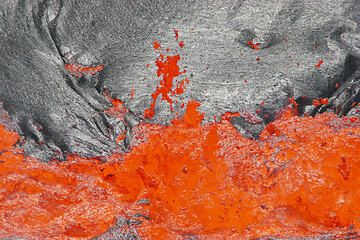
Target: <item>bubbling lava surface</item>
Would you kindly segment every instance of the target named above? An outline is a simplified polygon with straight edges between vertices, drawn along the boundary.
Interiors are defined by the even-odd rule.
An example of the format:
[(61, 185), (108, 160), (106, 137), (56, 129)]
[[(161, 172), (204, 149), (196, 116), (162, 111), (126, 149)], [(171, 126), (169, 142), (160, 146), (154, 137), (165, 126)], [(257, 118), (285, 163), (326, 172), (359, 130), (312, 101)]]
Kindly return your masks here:
[[(200, 239), (246, 239), (266, 236), (289, 237), (309, 237), (321, 234), (354, 234), (360, 230), (360, 172), (360, 122), (326, 113), (313, 117), (295, 117), (291, 107), (277, 120), (266, 127), (258, 140), (250, 140), (240, 135), (225, 117), (219, 122), (202, 124), (203, 114), (197, 111), (198, 103), (190, 100), (184, 116), (174, 120), (170, 126), (142, 124), (134, 129), (134, 135), (138, 143), (129, 153), (109, 156), (106, 162), (93, 158), (84, 158), (77, 156), (69, 156), (67, 161), (45, 163), (23, 155), (22, 150), (15, 146), (20, 136), (0, 126), (0, 200), (0, 237), (14, 236), (29, 239), (88, 239), (107, 231), (116, 221), (118, 217), (133, 218), (137, 216), (146, 216), (136, 228), (138, 235), (145, 239), (182, 239), (190, 234), (198, 235)], [(149, 199), (148, 204), (139, 204), (140, 199)]]

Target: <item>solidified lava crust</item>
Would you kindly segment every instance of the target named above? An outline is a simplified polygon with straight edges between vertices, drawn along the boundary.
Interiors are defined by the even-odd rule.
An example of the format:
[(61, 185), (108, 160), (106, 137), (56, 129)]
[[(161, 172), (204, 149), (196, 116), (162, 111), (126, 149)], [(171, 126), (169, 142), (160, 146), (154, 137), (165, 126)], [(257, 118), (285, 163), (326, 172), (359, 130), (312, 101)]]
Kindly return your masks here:
[[(341, 239), (345, 236), (357, 236), (360, 229), (360, 189), (360, 176), (357, 170), (360, 166), (360, 120), (351, 121), (347, 118), (339, 118), (333, 114), (326, 113), (312, 117), (300, 117), (292, 115), (290, 110), (279, 119), (267, 125), (261, 134), (259, 140), (251, 140), (244, 137), (224, 118), (219, 122), (202, 124), (203, 114), (198, 111), (199, 103), (192, 101), (187, 104), (186, 113), (181, 117), (173, 120), (170, 126), (147, 124), (140, 125), (134, 129), (134, 137), (139, 137), (139, 144), (126, 154), (113, 154), (104, 162), (94, 158), (83, 158), (71, 155), (66, 162), (53, 161), (45, 163), (23, 155), (22, 150), (17, 147), (18, 135), (0, 126), (0, 190), (0, 237), (18, 237), (28, 239), (89, 239), (105, 232), (114, 225), (119, 217), (133, 222), (132, 231), (144, 239), (185, 239), (190, 236), (196, 236), (200, 239), (244, 239), (273, 237), (286, 238), (328, 236)], [(126, 229), (119, 232), (123, 235)]]

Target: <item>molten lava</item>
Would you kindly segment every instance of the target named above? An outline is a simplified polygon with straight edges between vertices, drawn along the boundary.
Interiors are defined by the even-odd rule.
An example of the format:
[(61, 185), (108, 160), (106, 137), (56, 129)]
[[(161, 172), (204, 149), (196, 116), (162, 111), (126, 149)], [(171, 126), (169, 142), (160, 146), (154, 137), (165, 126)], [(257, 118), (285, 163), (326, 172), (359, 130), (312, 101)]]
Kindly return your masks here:
[[(144, 140), (127, 154), (110, 156), (108, 162), (101, 162), (93, 157), (87, 159), (70, 155), (68, 161), (46, 163), (24, 156), (14, 144), (19, 138), (17, 134), (8, 131), (1, 127), (0, 184), (1, 193), (0, 222), (0, 237), (18, 236), (33, 239), (50, 239), (91, 238), (109, 229), (120, 216), (131, 218), (137, 213), (148, 216), (138, 227), (139, 235), (151, 239), (175, 239), (187, 234), (206, 236), (213, 239), (234, 237), (238, 239), (264, 236), (301, 237), (330, 233), (341, 234), (359, 230), (360, 200), (360, 175), (357, 170), (360, 166), (360, 122), (340, 118), (328, 113), (313, 117), (286, 117), (268, 125), (258, 141), (246, 139), (224, 118), (222, 122), (200, 125), (204, 116), (195, 109), (200, 105), (196, 102), (189, 102), (186, 113), (182, 118), (174, 120), (170, 126), (141, 125), (134, 129)], [(149, 205), (137, 205), (140, 199), (149, 199)]]
[[(176, 78), (185, 73), (186, 73), (186, 70), (180, 71), (178, 64), (181, 58), (179, 54), (165, 56), (161, 53), (159, 57), (156, 59), (155, 63), (157, 67), (157, 76), (162, 78), (154, 93), (151, 95), (152, 101), (149, 108), (144, 111), (144, 117), (150, 119), (154, 117), (156, 104), (159, 96), (161, 96), (161, 100), (167, 101), (170, 105), (170, 110), (173, 111), (173, 101), (172, 96), (181, 94), (184, 92), (185, 84), (189, 83), (188, 77), (180, 81), (176, 82)], [(153, 47), (156, 51), (161, 49), (159, 42), (154, 42)], [(176, 86), (174, 90), (174, 85)]]

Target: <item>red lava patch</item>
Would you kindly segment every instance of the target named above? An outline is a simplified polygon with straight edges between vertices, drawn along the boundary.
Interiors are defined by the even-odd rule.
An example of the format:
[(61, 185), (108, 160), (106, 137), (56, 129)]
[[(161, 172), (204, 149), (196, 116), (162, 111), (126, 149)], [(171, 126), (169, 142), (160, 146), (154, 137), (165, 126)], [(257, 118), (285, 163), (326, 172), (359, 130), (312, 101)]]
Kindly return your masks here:
[(77, 64), (67, 64), (66, 63), (65, 68), (70, 74), (75, 76), (78, 77), (82, 77), (84, 73), (85, 74), (95, 75), (96, 74), (104, 69), (104, 67), (103, 65), (93, 66), (85, 66)]
[(314, 99), (313, 102), (313, 106), (317, 107), (321, 107), (323, 105), (327, 105), (329, 101), (328, 102), (328, 98), (320, 98), (318, 99)]
[[(182, 94), (185, 90), (185, 84), (189, 83), (189, 79), (185, 78), (177, 82), (177, 78), (187, 72), (186, 70), (180, 71), (178, 64), (181, 58), (179, 54), (174, 55), (170, 55), (164, 56), (161, 52), (155, 62), (157, 69), (157, 76), (162, 78), (156, 88), (155, 92), (151, 95), (152, 101), (149, 108), (144, 111), (144, 117), (150, 119), (154, 117), (155, 113), (156, 102), (160, 96), (161, 101), (165, 100), (170, 106), (170, 110), (173, 111), (173, 96)], [(155, 50), (160, 50), (160, 43), (154, 42), (153, 46)]]
[(249, 41), (247, 42), (248, 46), (249, 46), (253, 49), (258, 51), (259, 49), (260, 51), (260, 45), (262, 44), (258, 43), (253, 43), (253, 41)]
[(321, 66), (324, 62), (321, 58), (315, 65), (316, 68), (319, 69), (320, 69)]

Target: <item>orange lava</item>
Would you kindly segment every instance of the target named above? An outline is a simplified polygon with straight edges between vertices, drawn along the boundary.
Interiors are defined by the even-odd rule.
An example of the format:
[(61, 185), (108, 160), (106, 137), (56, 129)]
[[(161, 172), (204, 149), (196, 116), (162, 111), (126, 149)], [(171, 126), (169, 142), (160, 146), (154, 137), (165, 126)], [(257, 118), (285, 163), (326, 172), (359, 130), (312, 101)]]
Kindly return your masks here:
[(153, 47), (156, 51), (157, 50), (161, 49), (161, 46), (159, 42), (155, 41), (153, 43)]
[(240, 117), (241, 115), (240, 113), (236, 112), (227, 112), (221, 116), (221, 119), (224, 120), (229, 121), (234, 117)]
[(185, 45), (186, 44), (182, 41), (181, 41), (178, 43), (180, 48), (183, 48)]
[[(173, 105), (172, 107), (173, 101), (172, 96), (182, 94), (184, 91), (185, 83), (188, 83), (190, 81), (187, 78), (178, 83), (174, 90), (173, 88), (177, 77), (187, 72), (186, 70), (180, 71), (180, 67), (177, 65), (181, 58), (179, 54), (165, 57), (162, 53), (160, 56), (155, 61), (157, 68), (157, 76), (162, 78), (154, 93), (151, 95), (152, 101), (149, 108), (144, 111), (144, 117), (150, 119), (154, 117), (155, 113), (156, 102), (161, 95), (161, 100), (167, 101), (170, 105), (170, 110), (173, 111)], [(156, 45), (154, 41), (154, 49), (159, 49), (157, 45)], [(156, 42), (159, 46), (161, 45)]]
[[(262, 133), (259, 140), (250, 140), (244, 137), (227, 121), (201, 125), (204, 115), (197, 111), (199, 103), (190, 101), (184, 117), (174, 120), (170, 126), (147, 124), (140, 125), (134, 129), (134, 135), (142, 138), (141, 142), (128, 153), (111, 155), (106, 163), (93, 158), (70, 156), (66, 162), (53, 161), (47, 164), (25, 156), (14, 145), (19, 139), (18, 135), (0, 127), (0, 237), (4, 238), (14, 236), (29, 239), (88, 239), (106, 231), (114, 224), (117, 217), (137, 219), (133, 214), (138, 213), (150, 217), (137, 227), (138, 234), (145, 239), (181, 239), (189, 235), (198, 235), (200, 239), (245, 239), (268, 236), (293, 237), (310, 237), (327, 233), (340, 236), (353, 235), (360, 231), (360, 172), (360, 121), (352, 121), (327, 113), (313, 117), (300, 117), (284, 114), (281, 119), (269, 124)], [(149, 199), (149, 204), (138, 204), (139, 199)]]
[(321, 58), (315, 65), (316, 68), (319, 69), (320, 69), (321, 66), (324, 62)]
[(321, 107), (323, 105), (327, 105), (329, 103), (328, 98), (321, 98), (317, 99), (314, 99), (313, 102), (313, 106), (317, 107)]
[(134, 99), (135, 95), (135, 90), (136, 89), (132, 88), (130, 94), (130, 99)]
[(296, 113), (298, 113), (298, 109), (299, 105), (293, 96), (292, 98), (290, 98), (288, 99), (290, 104), (292, 105)]
[(248, 46), (249, 46), (253, 49), (258, 51), (259, 50), (260, 50), (259, 46), (262, 44), (258, 43), (253, 43), (253, 41), (249, 41), (247, 42)]
[(4, 126), (0, 125), (0, 153), (4, 151), (8, 148), (12, 147), (14, 144), (18, 142), (19, 138), (18, 134), (15, 134), (17, 133), (7, 131)]
[(186, 78), (182, 80), (179, 83), (178, 82), (176, 87), (171, 93), (172, 96), (177, 95), (179, 95), (185, 92), (186, 84), (187, 84), (191, 81), (187, 78)]
[(111, 97), (108, 92), (105, 92), (104, 95), (112, 104), (112, 107), (104, 111), (104, 112), (121, 120), (123, 120), (125, 119), (125, 115), (128, 113), (128, 109), (124, 106), (124, 104), (120, 99), (112, 98)]
[(86, 73), (92, 75), (94, 75), (104, 69), (104, 66), (102, 65), (92, 67), (90, 66), (84, 66), (76, 64), (66, 64), (65, 67), (66, 70), (71, 74), (77, 77), (81, 77)]
[(174, 28), (175, 39), (178, 40), (179, 38), (179, 30), (175, 29)]

